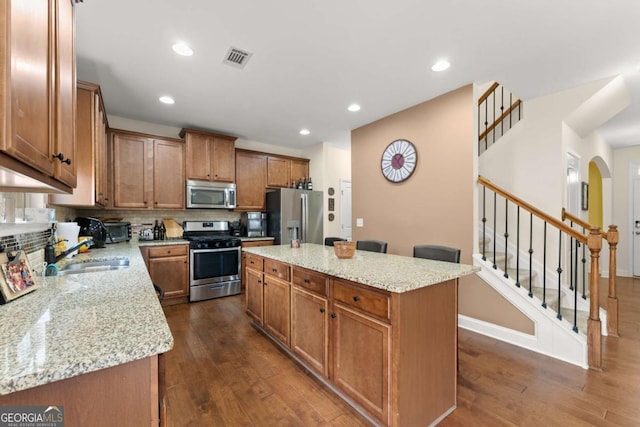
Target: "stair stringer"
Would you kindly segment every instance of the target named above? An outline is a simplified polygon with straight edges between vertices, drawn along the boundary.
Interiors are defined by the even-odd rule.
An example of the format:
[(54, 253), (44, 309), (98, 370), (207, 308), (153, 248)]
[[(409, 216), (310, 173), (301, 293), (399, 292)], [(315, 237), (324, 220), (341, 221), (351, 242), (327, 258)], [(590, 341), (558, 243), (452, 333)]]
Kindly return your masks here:
[(503, 277), (502, 271), (493, 269), (491, 262), (482, 260), (482, 254), (473, 254), (473, 265), (481, 268), (477, 275), (534, 323), (534, 334), (532, 335), (465, 316), (459, 314), (459, 326), (466, 329), (503, 341), (588, 369), (587, 348), (587, 337), (582, 331), (574, 332), (568, 322), (558, 320), (554, 311), (541, 307), (541, 302), (537, 297), (528, 297), (528, 290), (516, 287), (513, 279)]

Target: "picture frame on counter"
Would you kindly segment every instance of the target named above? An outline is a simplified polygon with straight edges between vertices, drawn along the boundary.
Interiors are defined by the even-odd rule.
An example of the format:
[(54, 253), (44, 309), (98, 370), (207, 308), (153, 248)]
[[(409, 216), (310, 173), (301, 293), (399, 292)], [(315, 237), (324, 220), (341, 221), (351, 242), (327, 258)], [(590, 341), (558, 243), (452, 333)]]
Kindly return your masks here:
[(3, 302), (7, 303), (19, 297), (36, 290), (39, 286), (35, 275), (29, 264), (29, 262), (24, 251), (20, 250), (14, 252), (0, 253), (0, 268), (2, 272), (0, 283), (0, 292), (2, 295)]

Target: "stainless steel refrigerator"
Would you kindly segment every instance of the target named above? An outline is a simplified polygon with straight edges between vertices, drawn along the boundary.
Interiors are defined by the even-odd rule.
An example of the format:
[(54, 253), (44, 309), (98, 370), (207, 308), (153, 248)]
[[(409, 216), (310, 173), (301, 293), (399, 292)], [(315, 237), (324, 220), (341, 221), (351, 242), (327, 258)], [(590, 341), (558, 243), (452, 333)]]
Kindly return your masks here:
[(267, 223), (267, 235), (274, 238), (274, 245), (288, 244), (292, 238), (298, 238), (303, 243), (312, 243), (323, 244), (323, 192), (293, 189), (280, 189), (267, 192), (266, 197)]

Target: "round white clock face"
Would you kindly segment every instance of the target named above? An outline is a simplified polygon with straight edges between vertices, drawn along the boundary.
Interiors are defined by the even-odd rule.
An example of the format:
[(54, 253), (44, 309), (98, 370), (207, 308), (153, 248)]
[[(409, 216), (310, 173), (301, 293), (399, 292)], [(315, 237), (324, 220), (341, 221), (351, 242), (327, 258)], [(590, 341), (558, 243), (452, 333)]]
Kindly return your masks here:
[(409, 178), (415, 169), (417, 162), (417, 153), (413, 144), (407, 140), (402, 139), (398, 139), (389, 144), (383, 153), (381, 161), (381, 170), (386, 179), (392, 182), (401, 182)]

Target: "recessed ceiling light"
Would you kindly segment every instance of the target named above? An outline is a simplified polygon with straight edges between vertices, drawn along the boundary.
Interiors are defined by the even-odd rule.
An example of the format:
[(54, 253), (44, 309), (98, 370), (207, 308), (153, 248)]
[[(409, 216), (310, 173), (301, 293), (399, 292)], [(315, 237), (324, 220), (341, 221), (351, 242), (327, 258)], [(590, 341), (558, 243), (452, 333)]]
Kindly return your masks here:
[(180, 55), (185, 56), (191, 56), (193, 55), (193, 51), (187, 44), (180, 42), (176, 43), (172, 46), (173, 51)]
[(305, 136), (310, 134), (310, 131), (307, 129), (303, 129), (298, 132), (302, 135), (306, 135)]
[(168, 96), (161, 96), (159, 99), (160, 102), (167, 104), (174, 104), (175, 102), (175, 101), (172, 97)]
[(446, 60), (439, 60), (431, 67), (432, 71), (438, 72), (443, 71), (449, 68), (450, 67), (450, 63)]
[(361, 109), (360, 105), (354, 103), (348, 106), (348, 111), (355, 112), (359, 111)]

